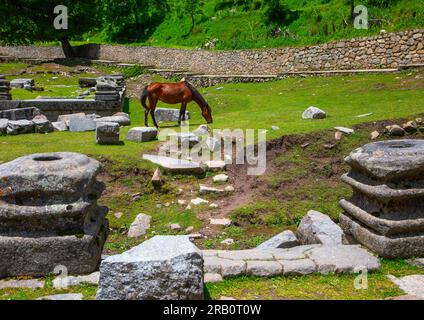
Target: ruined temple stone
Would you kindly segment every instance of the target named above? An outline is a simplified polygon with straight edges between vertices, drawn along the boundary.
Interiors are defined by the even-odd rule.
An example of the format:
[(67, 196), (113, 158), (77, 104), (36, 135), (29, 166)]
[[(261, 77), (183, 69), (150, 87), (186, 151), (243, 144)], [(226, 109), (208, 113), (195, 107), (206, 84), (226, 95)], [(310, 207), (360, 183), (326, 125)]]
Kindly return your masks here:
[(286, 275), (305, 275), (314, 273), (317, 271), (317, 267), (315, 263), (310, 259), (297, 259), (295, 260), (279, 260), (283, 267), (283, 274)]
[(300, 240), (306, 244), (320, 244), (335, 245), (342, 244), (343, 238), (343, 232), (340, 227), (333, 222), (328, 216), (321, 213), (317, 211), (311, 210), (303, 217), (300, 223), (297, 232), (299, 236)]
[(137, 215), (135, 219), (131, 225), (128, 232), (128, 237), (131, 238), (137, 238), (141, 236), (146, 234), (146, 232), (150, 227), (151, 220), (151, 216), (142, 213), (138, 215)]
[(96, 123), (92, 117), (84, 116), (82, 117), (73, 117), (69, 119), (69, 131), (74, 132), (96, 131)]
[(73, 118), (79, 118), (84, 117), (87, 115), (84, 113), (76, 113), (74, 114), (69, 114), (59, 115), (57, 119), (58, 122), (62, 122), (66, 123), (67, 126), (69, 126), (69, 121)]
[(349, 135), (354, 133), (355, 131), (352, 129), (344, 127), (335, 127), (336, 130), (343, 133), (344, 134), (345, 134)]
[[(156, 108), (155, 111), (155, 118), (157, 122), (177, 122), (179, 119), (180, 110), (179, 109), (165, 108)], [(190, 114), (187, 110), (186, 113), (186, 120), (190, 120)]]
[(52, 122), (52, 125), (55, 131), (67, 131), (68, 129), (68, 127), (65, 122), (61, 121), (55, 121), (57, 122)]
[(39, 109), (34, 107), (30, 107), (26, 108), (20, 108), (14, 109), (0, 110), (0, 118), (5, 118), (11, 120), (31, 120), (35, 117), (41, 113)]
[(213, 177), (213, 182), (218, 183), (223, 182), (227, 182), (229, 177), (227, 176), (229, 175), (224, 174), (220, 174)]
[(326, 118), (326, 113), (322, 110), (318, 108), (312, 106), (307, 109), (306, 109), (302, 115), (302, 118), (305, 119), (322, 119)]
[(392, 136), (400, 137), (405, 135), (405, 131), (401, 126), (397, 125), (389, 125), (391, 126), (387, 126), (386, 129), (391, 137)]
[(130, 129), (127, 134), (126, 139), (130, 141), (139, 142), (147, 142), (156, 139), (158, 132), (157, 128), (153, 127), (136, 127)]
[(110, 122), (97, 122), (96, 125), (96, 143), (99, 144), (111, 145), (115, 145), (120, 143), (119, 137), (120, 133), (120, 127), (118, 123)]
[(424, 203), (424, 183), (420, 177), (424, 172), (424, 140), (393, 140), (368, 144), (354, 151), (345, 159), (351, 168), (350, 172), (342, 176), (342, 181), (346, 183), (353, 188), (353, 197), (347, 200), (341, 200), (340, 204), (344, 211), (340, 218), (340, 224), (345, 232), (353, 236), (355, 240), (382, 256), (388, 258), (403, 258), (424, 255), (424, 214), (422, 210)]
[(71, 274), (83, 274), (93, 272), (98, 264), (107, 233), (106, 208), (97, 206), (97, 200), (104, 188), (104, 184), (95, 180), (100, 168), (100, 163), (81, 154), (71, 153), (45, 153), (22, 157), (0, 166), (0, 239), (0, 277), (23, 276), (40, 276), (51, 274), (58, 265), (64, 265)]
[(209, 151), (216, 152), (220, 150), (221, 148), (221, 141), (214, 137), (206, 137), (204, 144)]
[(54, 128), (50, 121), (46, 119), (40, 119), (34, 118), (32, 121), (33, 125), (34, 123), (34, 128), (36, 133), (48, 133), (54, 131)]
[(116, 116), (103, 117), (95, 119), (96, 122), (110, 122), (117, 123), (121, 126), (127, 126), (131, 125), (131, 121), (129, 117), (125, 116), (118, 116), (114, 115)]
[(34, 131), (34, 125), (32, 121), (26, 120), (19, 120), (15, 121), (8, 121), (7, 132), (7, 134), (11, 135), (15, 135), (29, 133), (33, 133)]
[(267, 249), (286, 248), (290, 248), (299, 245), (299, 242), (296, 236), (293, 231), (287, 230), (273, 237), (256, 247), (256, 249)]
[(204, 168), (198, 163), (191, 161), (160, 156), (153, 155), (143, 154), (143, 159), (147, 160), (156, 164), (162, 167), (166, 171), (173, 173), (187, 174), (200, 174), (204, 173)]
[(210, 202), (201, 198), (195, 198), (197, 199), (193, 199), (189, 202), (192, 204), (198, 206), (196, 205), (207, 204)]
[(246, 273), (249, 275), (260, 276), (273, 276), (278, 275), (282, 273), (282, 265), (276, 261), (257, 261), (253, 260), (251, 261), (247, 261)]
[(0, 117), (0, 136), (1, 134), (5, 134), (7, 133), (8, 121), (10, 120), (6, 119), (1, 119)]
[(26, 86), (24, 85), (29, 85), (31, 87), (35, 85), (34, 79), (25, 78), (21, 78), (19, 79), (14, 79), (10, 81), (10, 87), (15, 88), (23, 88)]
[(202, 252), (191, 242), (187, 236), (157, 236), (119, 255), (111, 256), (101, 262), (100, 269), (100, 279), (97, 300), (198, 300), (203, 299), (203, 261)]
[(376, 140), (380, 135), (381, 134), (377, 131), (373, 131), (370, 135), (370, 139), (372, 140)]

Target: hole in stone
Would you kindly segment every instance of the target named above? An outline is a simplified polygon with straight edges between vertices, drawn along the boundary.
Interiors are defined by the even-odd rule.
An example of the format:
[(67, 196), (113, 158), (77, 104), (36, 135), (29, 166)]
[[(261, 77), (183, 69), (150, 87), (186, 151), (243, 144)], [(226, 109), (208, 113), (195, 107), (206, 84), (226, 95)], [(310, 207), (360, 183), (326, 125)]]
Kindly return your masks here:
[(66, 210), (68, 210), (69, 211), (73, 209), (73, 206), (72, 205), (68, 205), (66, 208)]
[(389, 148), (395, 149), (408, 148), (413, 147), (413, 144), (407, 143), (397, 143), (399, 144), (394, 143), (389, 146)]
[(39, 157), (34, 157), (33, 160), (36, 161), (44, 162), (49, 161), (57, 161), (62, 159), (61, 157), (55, 156), (37, 156)]

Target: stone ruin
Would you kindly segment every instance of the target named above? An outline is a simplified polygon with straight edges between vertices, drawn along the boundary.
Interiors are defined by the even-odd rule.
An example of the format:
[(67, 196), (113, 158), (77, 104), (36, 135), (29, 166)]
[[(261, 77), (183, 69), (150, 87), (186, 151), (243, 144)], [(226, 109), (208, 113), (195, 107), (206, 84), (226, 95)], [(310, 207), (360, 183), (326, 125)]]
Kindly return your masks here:
[(2, 75), (0, 75), (0, 100), (12, 100), (12, 97), (10, 93), (11, 88), (10, 87), (10, 81), (6, 80), (4, 76)]
[(368, 144), (352, 152), (345, 160), (352, 170), (347, 174), (343, 175), (342, 180), (353, 188), (353, 196), (348, 200), (341, 200), (340, 204), (344, 211), (340, 218), (340, 224), (343, 230), (354, 237), (357, 241), (383, 257), (390, 258), (403, 258), (424, 255), (424, 140), (393, 140)]
[(106, 217), (107, 208), (98, 206), (97, 201), (105, 188), (104, 184), (95, 180), (100, 168), (99, 162), (84, 155), (75, 153), (47, 153), (25, 156), (0, 166), (0, 278), (16, 276), (39, 276), (52, 274), (56, 266), (65, 266), (69, 274), (82, 274), (94, 272), (100, 261), (102, 249), (107, 236), (108, 224)]

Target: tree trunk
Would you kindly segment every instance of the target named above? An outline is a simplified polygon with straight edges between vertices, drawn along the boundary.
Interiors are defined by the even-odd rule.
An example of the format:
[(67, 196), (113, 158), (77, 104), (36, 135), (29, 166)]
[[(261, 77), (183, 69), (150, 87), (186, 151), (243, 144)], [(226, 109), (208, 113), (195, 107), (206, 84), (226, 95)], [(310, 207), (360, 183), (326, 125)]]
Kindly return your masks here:
[(62, 49), (66, 58), (73, 58), (75, 57), (75, 53), (70, 43), (68, 38), (66, 37), (64, 37), (60, 39), (61, 43)]

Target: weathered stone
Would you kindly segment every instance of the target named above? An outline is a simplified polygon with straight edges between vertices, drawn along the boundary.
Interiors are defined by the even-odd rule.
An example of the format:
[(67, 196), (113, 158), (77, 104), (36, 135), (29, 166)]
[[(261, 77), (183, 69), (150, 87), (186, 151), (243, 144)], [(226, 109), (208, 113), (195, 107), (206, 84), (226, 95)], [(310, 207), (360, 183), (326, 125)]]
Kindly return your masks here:
[(223, 280), (223, 278), (221, 274), (217, 273), (206, 273), (204, 276), (204, 283), (213, 283), (222, 282)]
[(225, 259), (217, 257), (209, 257), (205, 256), (204, 259), (204, 273), (216, 273), (220, 274), (224, 277), (238, 276), (239, 275), (245, 274), (246, 270), (246, 263), (242, 260), (233, 260)]
[(328, 216), (314, 210), (310, 210), (303, 218), (301, 221), (297, 232), (301, 241), (302, 241), (306, 244), (328, 244), (335, 245), (342, 244), (343, 238), (343, 232), (340, 227), (335, 224)]
[(135, 219), (131, 225), (128, 232), (128, 237), (132, 238), (136, 238), (146, 234), (146, 230), (150, 229), (151, 216), (144, 214), (140, 213), (142, 214), (137, 215)]
[(68, 276), (64, 277), (60, 276), (54, 279), (53, 282), (53, 287), (56, 288), (66, 288), (72, 286), (78, 286), (82, 284), (85, 284), (98, 285), (99, 281), (100, 274), (99, 272), (95, 272), (93, 273), (88, 275), (78, 276)]
[(224, 191), (230, 193), (235, 191), (235, 188), (233, 186), (229, 185), (230, 186), (226, 186), (224, 189)]
[(226, 245), (230, 245), (234, 244), (234, 239), (230, 238), (228, 238), (224, 240), (219, 243)]
[(414, 121), (410, 121), (402, 125), (402, 127), (407, 133), (411, 134), (415, 133), (418, 129), (418, 126), (416, 122)]
[(40, 280), (32, 279), (28, 279), (30, 280), (0, 280), (0, 289), (15, 288), (26, 288), (35, 289), (42, 288), (45, 286), (45, 282)]
[(156, 139), (158, 133), (157, 128), (151, 127), (136, 127), (130, 129), (127, 134), (126, 139), (130, 141), (139, 142), (147, 142)]
[(299, 245), (299, 242), (296, 236), (293, 231), (287, 230), (275, 236), (259, 245), (256, 249), (262, 249), (264, 250), (269, 249), (286, 248), (290, 248)]
[(225, 191), (224, 189), (220, 189), (203, 185), (199, 185), (199, 192), (201, 195), (208, 194), (220, 194), (225, 193)]
[(386, 129), (391, 137), (392, 136), (400, 137), (405, 135), (405, 130), (401, 127), (398, 125), (390, 125), (392, 126), (387, 126)]
[(422, 299), (424, 299), (424, 275), (410, 275), (399, 278), (389, 275), (389, 279), (397, 285), (402, 290), (407, 294), (410, 295), (418, 297)]
[(154, 173), (151, 180), (152, 184), (156, 186), (160, 186), (164, 184), (164, 182), (161, 175), (159, 168), (157, 168)]
[(220, 174), (213, 177), (213, 182), (217, 183), (220, 182), (227, 182), (229, 177), (227, 176), (229, 175), (224, 174)]
[(354, 130), (349, 128), (343, 127), (335, 127), (336, 130), (345, 134), (349, 135), (354, 133)]
[(52, 122), (52, 125), (55, 131), (67, 131), (68, 129), (68, 127), (65, 122), (61, 121), (56, 121), (58, 122)]
[(154, 300), (158, 299), (181, 300), (189, 299), (190, 300), (203, 299), (203, 261), (201, 251), (191, 242), (187, 236), (157, 236), (122, 254), (109, 257), (102, 261), (100, 268), (100, 280), (97, 300)]
[(373, 140), (377, 139), (380, 135), (381, 134), (377, 131), (373, 131), (370, 135), (370, 139)]
[(254, 249), (249, 249), (251, 250), (243, 250), (223, 251), (218, 253), (218, 256), (225, 259), (238, 260), (273, 260), (274, 258), (273, 254), (267, 251)]
[(336, 140), (338, 141), (342, 139), (343, 135), (343, 133), (339, 131), (338, 130), (335, 134), (335, 140)]
[(169, 157), (158, 156), (154, 155), (143, 154), (143, 159), (150, 161), (162, 167), (166, 171), (173, 173), (188, 174), (200, 174), (204, 173), (204, 168), (198, 163), (192, 161), (177, 159)]
[(10, 120), (6, 119), (0, 119), (0, 135), (5, 134), (7, 133), (8, 121)]
[(96, 181), (96, 176), (100, 169), (100, 163), (81, 154), (69, 153), (46, 153), (22, 157), (0, 166), (0, 223), (0, 251), (2, 258), (0, 262), (0, 277), (29, 275), (40, 276), (52, 273), (57, 265), (65, 265), (69, 273), (79, 274), (93, 272), (100, 259), (101, 251), (107, 235), (107, 221), (105, 217), (108, 209), (97, 206), (97, 200), (104, 188), (104, 184)]
[(176, 224), (171, 224), (170, 227), (171, 230), (176, 231), (180, 231), (182, 228), (179, 224), (175, 223)]
[(380, 263), (378, 259), (359, 246), (351, 245), (327, 245), (311, 249), (307, 254), (310, 259), (318, 266), (318, 272), (323, 273), (335, 272), (336, 273), (351, 273), (360, 271), (362, 267), (367, 269), (368, 271), (372, 271), (376, 270), (380, 267)]
[(322, 119), (326, 118), (326, 113), (322, 110), (318, 108), (312, 106), (307, 109), (307, 111), (306, 109), (302, 115), (302, 118), (305, 119)]
[(216, 160), (212, 160), (210, 161), (206, 161), (205, 163), (207, 170), (213, 172), (225, 170), (226, 166), (226, 165), (225, 161)]
[(49, 120), (45, 119), (35, 119), (35, 117), (32, 121), (34, 125), (35, 131), (37, 133), (48, 133), (54, 131), (54, 128)]
[[(178, 109), (164, 108), (156, 108), (155, 111), (155, 118), (157, 122), (177, 122), (179, 119), (180, 110)], [(187, 110), (186, 113), (186, 120), (190, 120), (190, 114)]]
[(207, 204), (210, 202), (206, 200), (201, 198), (195, 198), (197, 199), (193, 199), (189, 202), (192, 204), (197, 206), (198, 205)]
[(110, 122), (96, 122), (96, 143), (98, 144), (111, 145), (115, 145), (120, 143), (119, 139), (120, 131), (120, 127), (118, 123)]
[(222, 218), (224, 219), (218, 219), (210, 218), (210, 224), (213, 225), (220, 225), (228, 227), (229, 226), (233, 223), (232, 222), (230, 219)]
[(273, 276), (278, 275), (282, 273), (282, 265), (279, 263), (275, 261), (262, 261), (250, 260), (252, 261), (247, 261), (246, 273), (250, 275), (261, 276)]
[(409, 262), (412, 266), (413, 265), (420, 267), (424, 267), (424, 258), (416, 258), (418, 259), (414, 259), (408, 260), (408, 264)]
[(118, 116), (114, 115), (116, 116), (103, 117), (95, 119), (96, 122), (110, 122), (117, 123), (121, 126), (127, 126), (131, 125), (131, 121), (129, 117), (125, 116)]
[(34, 79), (22, 78), (20, 79), (14, 79), (10, 81), (10, 87), (15, 88), (24, 88), (25, 85), (29, 85), (31, 87), (35, 85)]
[(70, 118), (69, 123), (69, 131), (74, 132), (96, 131), (96, 122), (90, 117), (85, 116), (83, 117), (74, 117)]
[(69, 123), (72, 118), (77, 118), (86, 117), (86, 114), (84, 113), (77, 113), (73, 114), (66, 114), (58, 116), (57, 121), (60, 122), (65, 122), (68, 127), (69, 127)]
[(299, 259), (295, 260), (280, 260), (278, 261), (282, 264), (283, 268), (284, 275), (303, 275), (315, 273), (317, 271), (317, 267), (314, 262), (310, 259)]
[(61, 294), (46, 296), (38, 298), (37, 300), (63, 300), (67, 301), (74, 300), (83, 300), (83, 295), (79, 293), (69, 293), (67, 294)]
[(21, 134), (30, 133), (34, 132), (34, 125), (32, 121), (26, 120), (19, 120), (15, 121), (8, 121), (7, 132), (7, 134), (12, 135), (16, 135)]

